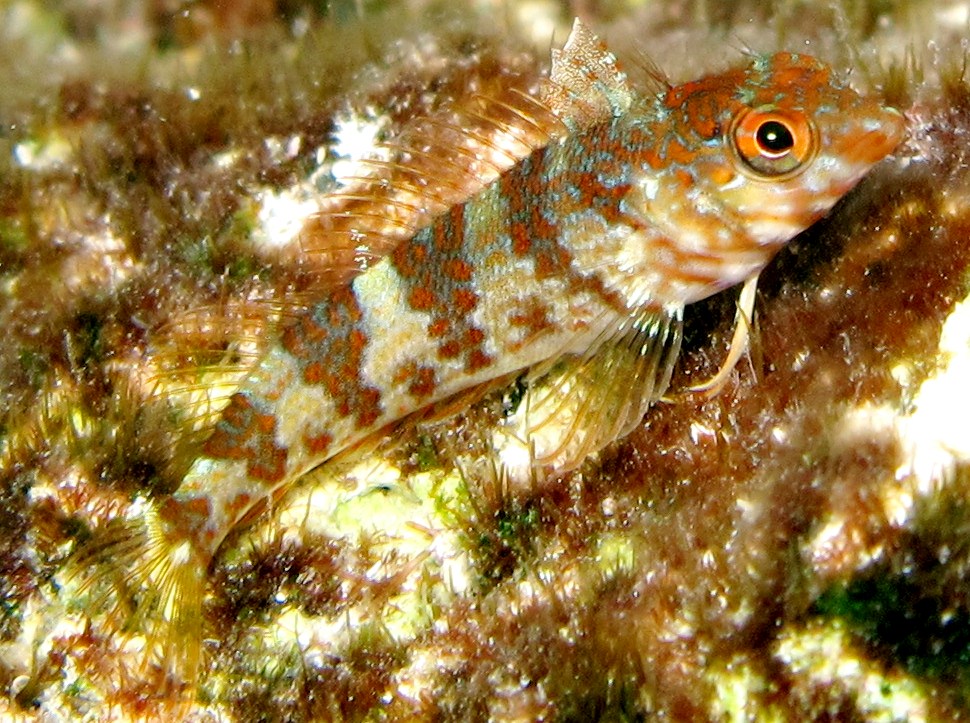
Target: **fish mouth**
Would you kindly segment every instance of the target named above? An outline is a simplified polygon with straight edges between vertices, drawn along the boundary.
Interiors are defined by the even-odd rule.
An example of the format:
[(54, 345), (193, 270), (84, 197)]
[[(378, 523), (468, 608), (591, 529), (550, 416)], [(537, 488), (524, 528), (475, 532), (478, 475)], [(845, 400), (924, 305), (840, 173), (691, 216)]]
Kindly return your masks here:
[(898, 110), (881, 105), (877, 105), (861, 115), (827, 154), (831, 166), (840, 170), (832, 174), (836, 180), (829, 179), (830, 187), (824, 195), (829, 201), (820, 200), (817, 206), (821, 208), (839, 198), (852, 189), (871, 168), (888, 156), (899, 146), (905, 136), (907, 126), (905, 116)]
[(906, 121), (904, 115), (896, 109), (880, 106), (878, 114), (869, 115), (860, 125), (859, 133), (850, 133), (842, 151), (845, 162), (866, 168), (878, 162), (891, 153), (903, 140), (906, 130)]

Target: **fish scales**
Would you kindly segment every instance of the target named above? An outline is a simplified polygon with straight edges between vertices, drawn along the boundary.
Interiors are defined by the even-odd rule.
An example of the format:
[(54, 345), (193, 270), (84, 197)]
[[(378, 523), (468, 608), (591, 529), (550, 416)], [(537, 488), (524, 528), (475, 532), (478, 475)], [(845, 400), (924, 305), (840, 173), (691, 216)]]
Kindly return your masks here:
[[(648, 94), (637, 94), (615, 68), (614, 58), (580, 24), (556, 57), (546, 103), (570, 132), (551, 136), (470, 198), (445, 209), (358, 276), (307, 305), (280, 333), (232, 397), (176, 492), (145, 503), (143, 518), (131, 521), (119, 563), (146, 589), (144, 606), (155, 616), (151, 648), (183, 676), (191, 677), (198, 661), (197, 638), (205, 571), (227, 533), (258, 503), (315, 467), (410, 414), (506, 375), (561, 363), (551, 386), (616, 396), (590, 408), (582, 423), (603, 425), (597, 434), (578, 433), (579, 446), (560, 461), (567, 468), (629, 428), (663, 389), (676, 351), (682, 307), (740, 282), (751, 282), (782, 245), (824, 213), (901, 140), (902, 116), (843, 86), (824, 65), (807, 56), (785, 53), (756, 59), (746, 67)], [(546, 409), (536, 404), (536, 420), (547, 421), (566, 408), (558, 403)], [(584, 375), (604, 385), (581, 384)]]

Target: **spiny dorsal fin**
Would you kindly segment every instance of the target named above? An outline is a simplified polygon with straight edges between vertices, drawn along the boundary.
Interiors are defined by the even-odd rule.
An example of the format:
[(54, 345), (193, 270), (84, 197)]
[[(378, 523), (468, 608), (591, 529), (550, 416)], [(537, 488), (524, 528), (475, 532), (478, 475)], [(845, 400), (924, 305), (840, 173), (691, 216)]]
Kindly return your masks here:
[(567, 132), (563, 124), (550, 108), (504, 77), (505, 87), (498, 86), (461, 101), (445, 114), (416, 121), (384, 149), (387, 160), (363, 161), (360, 176), (351, 180), (346, 188), (323, 199), (321, 211), (307, 222), (301, 235), (302, 259), (323, 285), (332, 288), (355, 277), (448, 208), (473, 196), (530, 153)]
[(666, 390), (680, 346), (682, 327), (681, 309), (673, 312), (648, 311), (621, 328), (613, 328), (589, 354), (562, 357), (550, 367), (545, 365), (537, 370), (520, 409), (512, 419), (521, 438), (532, 443), (535, 465), (552, 467), (558, 472), (568, 471), (611, 442), (629, 433), (641, 420), (648, 408)]
[(586, 128), (593, 124), (622, 114), (629, 109), (637, 97), (624, 72), (619, 69), (616, 57), (609, 51), (605, 45), (578, 17), (562, 50), (553, 50), (550, 76), (540, 98), (572, 131)]

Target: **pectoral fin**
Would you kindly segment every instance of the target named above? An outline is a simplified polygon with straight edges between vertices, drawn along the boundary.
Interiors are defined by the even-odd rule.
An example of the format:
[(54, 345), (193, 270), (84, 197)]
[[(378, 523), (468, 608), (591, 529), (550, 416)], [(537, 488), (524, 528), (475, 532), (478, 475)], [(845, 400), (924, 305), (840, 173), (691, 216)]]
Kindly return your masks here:
[(598, 451), (611, 442), (628, 434), (641, 420), (647, 409), (666, 389), (679, 351), (682, 333), (682, 309), (669, 312), (647, 312), (606, 333), (604, 339), (588, 355), (567, 355), (558, 359), (552, 366), (537, 370), (537, 377), (529, 380), (528, 391), (519, 409), (512, 418), (520, 436), (532, 446), (535, 465), (551, 467), (560, 472), (575, 468), (588, 456)]

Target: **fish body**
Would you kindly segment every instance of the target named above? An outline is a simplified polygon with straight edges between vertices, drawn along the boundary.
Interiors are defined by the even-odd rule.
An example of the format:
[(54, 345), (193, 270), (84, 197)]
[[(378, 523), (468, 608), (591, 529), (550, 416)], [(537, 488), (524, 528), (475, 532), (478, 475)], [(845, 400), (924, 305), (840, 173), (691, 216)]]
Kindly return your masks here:
[[(824, 65), (806, 56), (784, 53), (755, 59), (746, 67), (646, 95), (633, 91), (596, 37), (580, 25), (556, 59), (544, 103), (563, 126), (470, 197), (439, 212), (364, 271), (305, 307), (279, 330), (264, 355), (235, 392), (176, 492), (150, 501), (117, 542), (128, 577), (145, 588), (143, 607), (152, 611), (154, 652), (173, 650), (182, 675), (191, 675), (207, 567), (227, 533), (258, 503), (331, 458), (408, 415), (488, 383), (530, 370), (553, 376), (553, 387), (604, 396), (605, 403), (589, 403), (574, 431), (582, 441), (561, 454), (559, 468), (567, 468), (629, 429), (663, 390), (679, 343), (679, 319), (684, 306), (756, 276), (781, 246), (823, 214), (901, 140), (902, 116), (842, 85)], [(540, 422), (563, 411), (551, 403), (533, 410)]]

